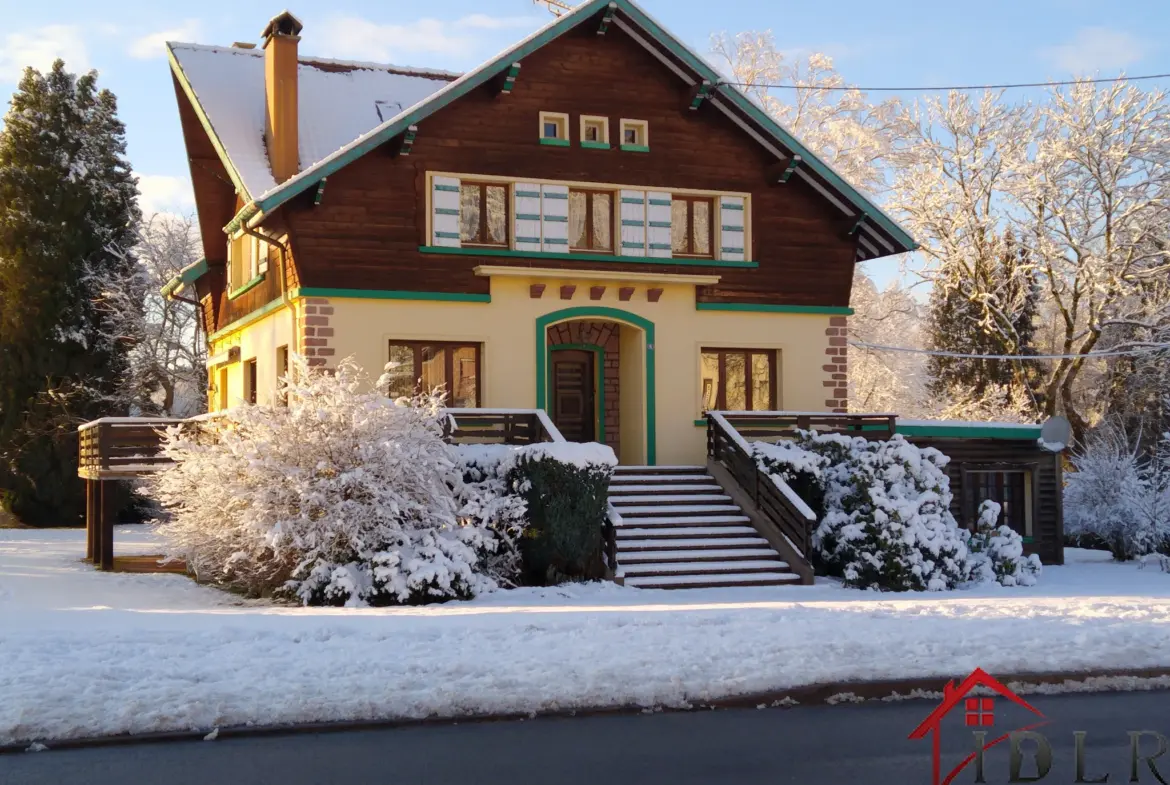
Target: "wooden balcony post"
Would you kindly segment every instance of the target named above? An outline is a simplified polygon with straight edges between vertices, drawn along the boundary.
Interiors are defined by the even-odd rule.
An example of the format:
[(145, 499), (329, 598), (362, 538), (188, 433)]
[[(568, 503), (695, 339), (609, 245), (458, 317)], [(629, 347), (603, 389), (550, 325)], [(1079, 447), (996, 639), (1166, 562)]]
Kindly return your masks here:
[(116, 488), (113, 481), (105, 480), (98, 483), (100, 498), (100, 517), (99, 528), (101, 533), (100, 540), (100, 549), (97, 555), (99, 560), (99, 568), (104, 571), (112, 571), (114, 564), (113, 536), (114, 520), (116, 513)]
[(95, 481), (91, 479), (85, 479), (86, 511), (86, 562), (94, 563), (96, 552), (96, 536), (97, 522)]

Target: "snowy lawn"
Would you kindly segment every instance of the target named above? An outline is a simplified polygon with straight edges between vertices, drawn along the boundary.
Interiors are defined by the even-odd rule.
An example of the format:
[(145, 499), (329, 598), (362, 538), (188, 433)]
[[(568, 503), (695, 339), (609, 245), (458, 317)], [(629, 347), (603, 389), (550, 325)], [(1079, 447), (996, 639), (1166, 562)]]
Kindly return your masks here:
[[(497, 593), (474, 601), (421, 608), (362, 610), (288, 608), (244, 601), (176, 575), (106, 575), (83, 565), (84, 531), (0, 530), (0, 742), (305, 721), (442, 716), (629, 705), (670, 705), (826, 682), (961, 675), (978, 665), (993, 673), (1170, 666), (1170, 574), (1107, 561), (1109, 555), (1070, 549), (1068, 567), (1046, 568), (1038, 587), (908, 595), (864, 593), (833, 585), (670, 592), (597, 585)], [(157, 541), (143, 527), (120, 527), (116, 536), (119, 553), (159, 552)]]

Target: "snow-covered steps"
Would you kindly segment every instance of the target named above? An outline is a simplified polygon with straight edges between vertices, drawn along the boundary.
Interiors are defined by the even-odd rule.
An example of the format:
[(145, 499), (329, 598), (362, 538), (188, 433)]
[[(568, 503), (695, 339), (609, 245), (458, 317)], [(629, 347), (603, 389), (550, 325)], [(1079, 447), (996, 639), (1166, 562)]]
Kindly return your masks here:
[(703, 466), (618, 467), (610, 487), (609, 499), (621, 520), (617, 528), (618, 575), (630, 586), (671, 589), (799, 584), (800, 578), (752, 525), (751, 520)]

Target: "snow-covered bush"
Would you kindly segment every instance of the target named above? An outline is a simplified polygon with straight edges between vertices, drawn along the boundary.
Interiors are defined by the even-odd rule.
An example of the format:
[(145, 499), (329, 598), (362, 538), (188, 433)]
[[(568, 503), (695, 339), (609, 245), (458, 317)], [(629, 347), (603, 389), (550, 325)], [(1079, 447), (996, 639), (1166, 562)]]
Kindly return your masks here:
[[(967, 577), (967, 550), (965, 538), (949, 511), (951, 495), (945, 468), (948, 458), (933, 448), (917, 448), (898, 434), (885, 441), (812, 432), (798, 434), (792, 447), (756, 445), (757, 462), (767, 471), (782, 470), (817, 479), (823, 496), (820, 522), (813, 535), (814, 556), (823, 572), (843, 577), (846, 586), (893, 591), (953, 589)], [(795, 454), (796, 449), (814, 454), (820, 458), (808, 458)]]
[(1022, 537), (1008, 526), (997, 526), (1002, 506), (991, 500), (986, 500), (981, 503), (975, 530), (968, 539), (968, 574), (971, 581), (978, 583), (988, 583), (997, 582), (1004, 586), (1030, 586), (1035, 584), (1042, 570), (1040, 559), (1034, 554), (1024, 557)]
[(1132, 441), (1121, 427), (1106, 424), (1091, 434), (1082, 450), (1073, 455), (1073, 471), (1067, 474), (1064, 500), (1066, 532), (1070, 537), (1096, 539), (1104, 543), (1118, 560), (1132, 560), (1166, 548), (1170, 542), (1170, 439), (1163, 438), (1156, 449), (1146, 452), (1140, 446), (1140, 438)]
[(522, 577), (521, 539), (528, 525), (527, 506), (523, 496), (525, 484), (508, 479), (514, 462), (517, 448), (501, 445), (451, 445), (457, 469), (453, 478), (453, 487), (459, 509), (457, 514), (462, 522), (491, 530), (499, 542), (496, 550), (483, 556), (481, 566), (483, 572), (501, 585), (518, 586)]
[(384, 397), (352, 361), (342, 361), (332, 374), (311, 369), (298, 357), (286, 390), (287, 406), (242, 406), (204, 420), (198, 427), (171, 428), (162, 449), (176, 464), (158, 475), (153, 489), (171, 517), (160, 529), (170, 543), (169, 554), (184, 559), (198, 578), (253, 595), (285, 594), (307, 604), (349, 605), (411, 603), (467, 597), (494, 584), (478, 570), (482, 556), (496, 551), (500, 541), (476, 513), (468, 511), (462, 520), (451, 482), (455, 468), (450, 448), (442, 440), (443, 409), (436, 394), (395, 402)]

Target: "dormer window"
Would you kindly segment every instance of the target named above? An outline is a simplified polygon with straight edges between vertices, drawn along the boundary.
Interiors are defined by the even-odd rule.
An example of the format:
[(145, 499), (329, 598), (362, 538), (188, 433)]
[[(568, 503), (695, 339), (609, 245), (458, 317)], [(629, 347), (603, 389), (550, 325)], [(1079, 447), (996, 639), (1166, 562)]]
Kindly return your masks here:
[(540, 129), (540, 140), (541, 144), (556, 146), (569, 146), (569, 116), (563, 113), (541, 112), (539, 125)]
[(241, 233), (227, 243), (229, 297), (234, 297), (259, 282), (268, 267), (269, 244), (251, 235)]
[(580, 119), (581, 131), (581, 146), (588, 148), (604, 149), (609, 147), (609, 118), (596, 116), (582, 115)]
[(626, 151), (649, 152), (648, 139), (648, 125), (646, 121), (629, 119), (621, 119), (621, 149)]

